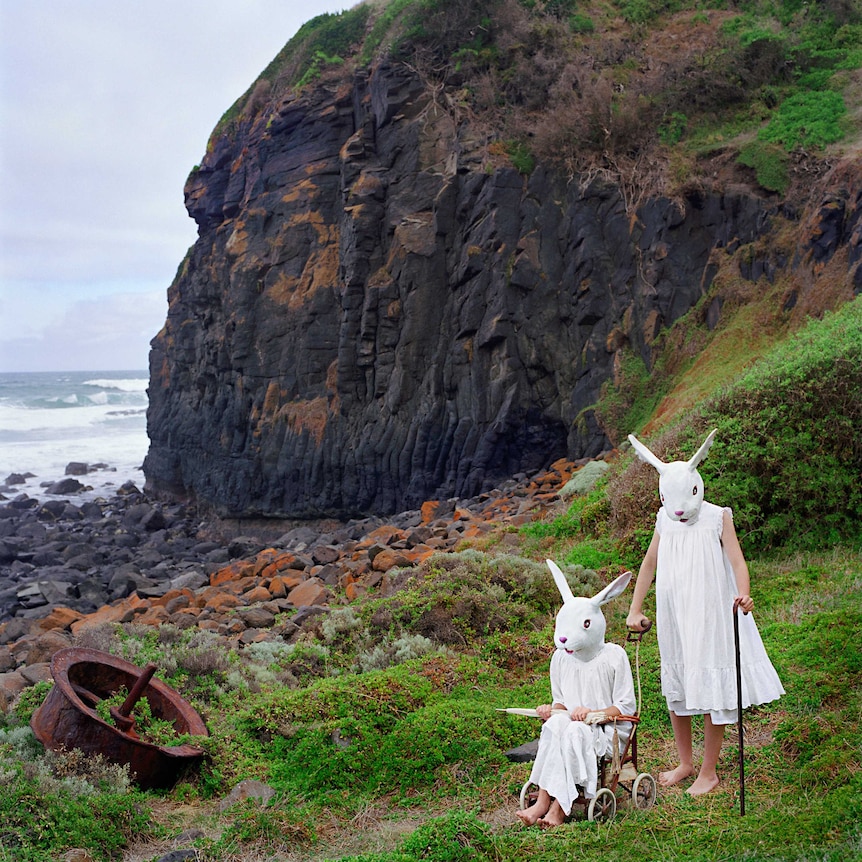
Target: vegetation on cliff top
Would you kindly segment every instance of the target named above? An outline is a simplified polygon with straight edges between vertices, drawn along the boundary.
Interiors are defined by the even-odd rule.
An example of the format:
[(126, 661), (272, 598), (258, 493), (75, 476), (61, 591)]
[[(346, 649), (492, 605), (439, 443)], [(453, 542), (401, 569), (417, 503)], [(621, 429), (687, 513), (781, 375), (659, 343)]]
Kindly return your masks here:
[(859, 117), (848, 111), (847, 95), (858, 89), (862, 52), (862, 7), (857, 0), (806, 3), (801, 0), (516, 0), (398, 0), (368, 1), (339, 14), (322, 14), (303, 26), (217, 126), (214, 139), (243, 121), (277, 112), (281, 99), (315, 81), (336, 80), (387, 58), (409, 64), (432, 90), (446, 88), (452, 108), (541, 161), (574, 175), (597, 171), (641, 185), (640, 194), (677, 193), (711, 182), (717, 163), (734, 164), (766, 190), (784, 194), (811, 177), (812, 167), (831, 145), (857, 137)]

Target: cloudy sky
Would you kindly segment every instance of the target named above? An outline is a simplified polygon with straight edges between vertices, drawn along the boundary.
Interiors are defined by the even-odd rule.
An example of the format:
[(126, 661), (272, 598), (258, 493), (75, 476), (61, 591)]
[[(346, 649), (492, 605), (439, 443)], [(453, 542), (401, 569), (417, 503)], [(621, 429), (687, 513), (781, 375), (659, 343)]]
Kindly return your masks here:
[(191, 168), (201, 161), (209, 134), (225, 110), (240, 96), (304, 22), (322, 13), (351, 8), (354, 0), (0, 0), (0, 371), (135, 370), (147, 368), (149, 341), (163, 325), (167, 310), (166, 291), (183, 256), (196, 237), (196, 227), (183, 208), (183, 184)]

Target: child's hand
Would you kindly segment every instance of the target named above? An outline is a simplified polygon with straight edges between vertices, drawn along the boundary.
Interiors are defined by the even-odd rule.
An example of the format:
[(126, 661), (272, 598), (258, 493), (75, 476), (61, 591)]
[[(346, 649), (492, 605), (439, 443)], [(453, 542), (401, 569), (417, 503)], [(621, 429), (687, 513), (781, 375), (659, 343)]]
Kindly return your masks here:
[(734, 601), (734, 609), (739, 608), (746, 614), (750, 613), (753, 609), (754, 605), (753, 599), (748, 595), (737, 596)]
[(629, 630), (637, 632), (645, 631), (651, 626), (651, 620), (642, 613), (633, 613), (635, 612), (629, 614), (626, 621), (626, 625)]
[(572, 720), (577, 721), (583, 721), (586, 717), (591, 711), (588, 707), (580, 706), (573, 709), (570, 714)]
[(536, 712), (539, 718), (546, 722), (550, 717), (552, 713), (552, 705), (548, 704), (544, 704), (536, 707)]

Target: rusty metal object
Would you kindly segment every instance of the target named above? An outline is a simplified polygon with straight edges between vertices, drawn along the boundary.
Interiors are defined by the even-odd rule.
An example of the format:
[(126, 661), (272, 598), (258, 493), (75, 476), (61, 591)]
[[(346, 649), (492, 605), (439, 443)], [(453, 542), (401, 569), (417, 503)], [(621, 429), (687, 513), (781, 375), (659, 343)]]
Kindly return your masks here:
[[(156, 665), (148, 665), (143, 671), (127, 661), (98, 650), (72, 647), (58, 651), (52, 658), (51, 669), (55, 684), (43, 703), (31, 718), (30, 724), (36, 737), (47, 748), (54, 750), (79, 749), (89, 754), (99, 753), (112, 762), (129, 765), (133, 780), (144, 789), (165, 788), (174, 784), (183, 769), (198, 760), (204, 754), (201, 748), (187, 744), (172, 746), (155, 745), (138, 737), (131, 714), (134, 704), (142, 697), (147, 697), (153, 717), (172, 722), (178, 735), (208, 736), (206, 726), (197, 712), (172, 689), (153, 677)], [(95, 707), (100, 700), (114, 696), (121, 689), (129, 690), (129, 694), (122, 706), (111, 710), (112, 716), (122, 726), (113, 726), (100, 717)]]
[(111, 707), (110, 714), (116, 726), (125, 733), (131, 735), (136, 735), (134, 728), (134, 718), (131, 714), (134, 707), (143, 694), (150, 682), (157, 667), (154, 663), (150, 663), (143, 670), (123, 703), (120, 707)]

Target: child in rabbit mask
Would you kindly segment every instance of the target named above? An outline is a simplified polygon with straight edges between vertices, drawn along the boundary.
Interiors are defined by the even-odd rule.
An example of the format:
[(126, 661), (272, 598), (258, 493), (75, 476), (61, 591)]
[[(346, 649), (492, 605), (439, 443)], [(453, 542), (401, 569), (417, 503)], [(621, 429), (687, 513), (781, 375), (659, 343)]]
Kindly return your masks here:
[(656, 581), (656, 608), (658, 641), (661, 658), (661, 685), (671, 717), (679, 763), (674, 769), (659, 774), (659, 784), (672, 787), (695, 774), (692, 747), (691, 716), (704, 714), (704, 750), (701, 768), (687, 792), (695, 796), (707, 793), (718, 785), (717, 765), (726, 725), (737, 721), (736, 667), (733, 628), (734, 606), (745, 612), (739, 622), (743, 706), (773, 701), (785, 692), (765, 651), (752, 615), (749, 572), (734, 529), (731, 510), (703, 501), (703, 481), (696, 468), (706, 455), (716, 432), (712, 431), (691, 460), (664, 463), (632, 435), (628, 437), (639, 457), (660, 472), (659, 489), (662, 506), (657, 515), (654, 534), (639, 571), (627, 621), (629, 628), (640, 631), (647, 623), (641, 607), (652, 582)]
[[(592, 723), (593, 713), (603, 713), (609, 719), (623, 715), (631, 715), (636, 705), (631, 669), (625, 649), (616, 644), (604, 642), (606, 624), (600, 606), (623, 592), (632, 577), (626, 572), (592, 598), (575, 597), (559, 567), (548, 559), (548, 564), (564, 601), (556, 619), (554, 638), (556, 649), (551, 661), (550, 676), (553, 704), (542, 704), (536, 710), (543, 723), (537, 754), (529, 780), (540, 788), (537, 802), (516, 814), (525, 825), (556, 826), (564, 822), (580, 792), (588, 799), (595, 796), (598, 779), (598, 758), (613, 755), (614, 725)], [(619, 722), (616, 728), (620, 747), (624, 746), (631, 732), (630, 722)]]

